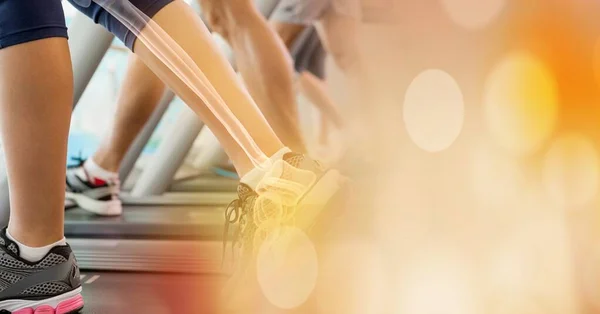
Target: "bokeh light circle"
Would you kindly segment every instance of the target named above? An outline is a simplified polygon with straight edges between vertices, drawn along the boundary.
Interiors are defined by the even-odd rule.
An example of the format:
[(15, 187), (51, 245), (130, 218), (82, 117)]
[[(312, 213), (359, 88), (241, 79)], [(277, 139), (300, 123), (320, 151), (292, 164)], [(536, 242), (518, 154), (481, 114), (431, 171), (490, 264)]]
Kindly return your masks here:
[(309, 297), (315, 288), (318, 275), (318, 260), (316, 251), (311, 241), (305, 233), (298, 228), (282, 227), (270, 233), (271, 235), (264, 241), (259, 250), (257, 258), (257, 277), (259, 285), (264, 295), (270, 303), (282, 309), (292, 309), (302, 305)]
[(573, 133), (560, 136), (554, 141), (545, 156), (543, 172), (543, 183), (548, 197), (555, 203), (560, 206), (573, 206), (577, 207), (586, 205), (596, 197), (599, 184), (599, 176), (600, 174), (598, 154), (591, 140), (579, 134)]
[(428, 152), (437, 152), (447, 149), (457, 138), (462, 130), (464, 119), (464, 104), (463, 95), (458, 84), (448, 73), (435, 69), (423, 71), (412, 81), (405, 95), (403, 115), (406, 128), (410, 137), (417, 146)]
[(464, 28), (474, 30), (483, 28), (488, 25), (499, 16), (506, 3), (506, 0), (441, 0), (443, 5), (451, 19), (457, 24)]
[(529, 154), (537, 151), (553, 132), (557, 121), (559, 100), (556, 81), (551, 71), (536, 56), (523, 52), (517, 52), (509, 55), (497, 65), (488, 77), (486, 81), (484, 93), (484, 108), (485, 120), (490, 131), (495, 140), (504, 148), (516, 154)]

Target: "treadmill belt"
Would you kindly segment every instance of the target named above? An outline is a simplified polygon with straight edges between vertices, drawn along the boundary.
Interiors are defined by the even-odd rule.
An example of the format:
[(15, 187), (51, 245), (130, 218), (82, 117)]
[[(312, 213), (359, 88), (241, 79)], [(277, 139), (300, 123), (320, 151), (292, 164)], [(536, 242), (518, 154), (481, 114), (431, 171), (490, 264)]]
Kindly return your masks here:
[(223, 273), (222, 259), (224, 208), (217, 206), (125, 206), (123, 215), (118, 217), (101, 217), (80, 209), (67, 210), (65, 214), (65, 234), (76, 255), (81, 268), (87, 270), (105, 270), (186, 273), (204, 274), (209, 273)]
[(144, 239), (152, 238), (169, 239), (221, 239), (224, 220), (224, 207), (220, 206), (125, 206), (123, 216), (113, 217), (101, 217), (78, 208), (65, 211), (65, 233), (67, 237), (83, 238), (99, 238)]

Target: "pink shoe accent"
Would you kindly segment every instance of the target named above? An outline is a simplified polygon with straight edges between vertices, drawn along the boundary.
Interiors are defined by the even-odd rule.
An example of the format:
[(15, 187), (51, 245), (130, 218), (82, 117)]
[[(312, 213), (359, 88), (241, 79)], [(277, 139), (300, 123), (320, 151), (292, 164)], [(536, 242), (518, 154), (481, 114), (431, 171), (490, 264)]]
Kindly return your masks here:
[(84, 306), (84, 301), (82, 296), (80, 295), (76, 295), (78, 296), (75, 296), (70, 299), (64, 301), (59, 304), (56, 309), (55, 314), (66, 314), (73, 311), (80, 309)]
[(85, 305), (81, 294), (73, 297), (58, 304), (57, 308), (55, 309), (48, 305), (43, 305), (38, 307), (34, 310), (33, 308), (25, 308), (11, 313), (14, 314), (66, 314), (80, 309)]
[(48, 305), (43, 305), (39, 307), (34, 311), (34, 314), (54, 314), (54, 308)]

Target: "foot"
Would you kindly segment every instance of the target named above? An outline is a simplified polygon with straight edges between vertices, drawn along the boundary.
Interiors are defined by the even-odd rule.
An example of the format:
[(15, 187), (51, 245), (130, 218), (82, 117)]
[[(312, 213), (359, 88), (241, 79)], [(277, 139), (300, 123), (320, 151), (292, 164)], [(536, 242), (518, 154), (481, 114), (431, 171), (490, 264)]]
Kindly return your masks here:
[(236, 227), (232, 240), (234, 247), (238, 249), (235, 259), (233, 273), (224, 290), (226, 302), (232, 307), (245, 307), (256, 298), (256, 259), (260, 247), (266, 240), (273, 241), (273, 235), (284, 228), (298, 228), (314, 239), (333, 212), (333, 207), (337, 207), (337, 200), (342, 198), (348, 185), (346, 179), (336, 170), (323, 170), (318, 163), (301, 154), (287, 153), (282, 160), (276, 163), (255, 190), (241, 182), (238, 188), (238, 199), (232, 202), (226, 212), (226, 223), (224, 235), (226, 240), (232, 225)]
[(54, 247), (39, 262), (30, 262), (20, 258), (18, 245), (9, 239), (6, 235), (6, 229), (3, 229), (0, 234), (0, 314), (61, 314), (76, 313), (83, 308), (84, 303), (81, 293), (81, 286), (79, 269), (72, 251), (68, 245)]
[(88, 173), (84, 168), (84, 161), (80, 161), (78, 165), (74, 166), (68, 168), (66, 176), (65, 208), (79, 207), (85, 210), (101, 216), (117, 216), (122, 214), (122, 204), (119, 198), (120, 185), (118, 179), (108, 180), (102, 180), (95, 178), (91, 178)]

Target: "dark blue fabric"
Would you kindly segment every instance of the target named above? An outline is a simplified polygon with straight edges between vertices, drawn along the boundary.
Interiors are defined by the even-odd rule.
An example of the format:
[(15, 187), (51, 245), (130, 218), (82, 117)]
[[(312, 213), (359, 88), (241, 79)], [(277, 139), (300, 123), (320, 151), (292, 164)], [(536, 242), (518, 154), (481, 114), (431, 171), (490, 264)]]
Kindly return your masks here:
[[(52, 37), (59, 37), (68, 38), (67, 31), (61, 0), (0, 0), (0, 48), (5, 48), (10, 46)], [(73, 6), (86, 15), (93, 19), (95, 23), (100, 24), (114, 34), (128, 47), (132, 49), (136, 39), (134, 34), (115, 18), (94, 2), (87, 6), (78, 5), (75, 0), (69, 0)], [(165, 6), (174, 0), (128, 0), (146, 15), (151, 18)]]
[(15, 45), (51, 37), (62, 37), (67, 38), (67, 30), (61, 0), (0, 0), (0, 48), (4, 48)]
[[(103, 8), (97, 4), (92, 2), (89, 6), (83, 6), (76, 3), (82, 1), (68, 0), (74, 7), (92, 19), (96, 23), (102, 25), (122, 41), (128, 48), (132, 49), (136, 39), (136, 36), (129, 29), (110, 14)], [(127, 0), (130, 2), (147, 16), (151, 18), (165, 6), (175, 0)]]

